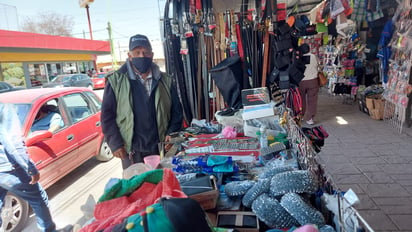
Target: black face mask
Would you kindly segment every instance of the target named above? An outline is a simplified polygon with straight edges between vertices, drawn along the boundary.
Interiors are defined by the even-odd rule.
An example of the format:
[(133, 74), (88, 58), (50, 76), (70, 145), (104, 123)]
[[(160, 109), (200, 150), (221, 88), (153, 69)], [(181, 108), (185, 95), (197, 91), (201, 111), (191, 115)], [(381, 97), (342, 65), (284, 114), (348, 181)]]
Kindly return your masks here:
[(151, 66), (152, 62), (152, 58), (144, 57), (136, 57), (132, 58), (132, 63), (137, 70), (142, 74), (147, 72)]

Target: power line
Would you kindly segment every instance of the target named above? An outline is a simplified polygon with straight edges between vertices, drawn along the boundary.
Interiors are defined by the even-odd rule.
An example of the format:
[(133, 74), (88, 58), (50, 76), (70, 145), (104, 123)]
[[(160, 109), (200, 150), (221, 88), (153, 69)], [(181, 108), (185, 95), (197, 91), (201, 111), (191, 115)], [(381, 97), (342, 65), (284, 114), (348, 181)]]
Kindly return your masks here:
[(125, 35), (121, 33), (120, 33), (112, 28), (112, 31), (118, 34), (123, 37), (129, 37)]

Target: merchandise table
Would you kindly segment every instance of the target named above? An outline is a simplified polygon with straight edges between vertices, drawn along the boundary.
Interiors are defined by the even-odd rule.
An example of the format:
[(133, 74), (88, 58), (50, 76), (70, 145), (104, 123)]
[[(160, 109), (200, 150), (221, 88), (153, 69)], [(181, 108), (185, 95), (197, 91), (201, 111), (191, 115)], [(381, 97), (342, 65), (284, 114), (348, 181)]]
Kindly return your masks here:
[[(157, 169), (144, 168), (126, 178), (109, 184), (96, 205), (94, 211), (94, 219), (80, 231), (102, 231), (108, 228), (119, 226), (119, 228), (134, 228), (148, 220), (146, 223), (155, 223), (157, 215), (151, 214), (153, 220), (145, 219), (145, 215), (157, 210), (161, 210), (165, 202), (174, 203), (170, 199), (191, 197), (206, 213), (208, 223), (216, 231), (226, 231), (230, 228), (243, 232), (273, 231), (293, 231), (308, 224), (316, 224), (320, 232), (335, 231), (370, 231), (374, 231), (351, 205), (358, 199), (350, 190), (345, 193), (338, 190), (322, 167), (316, 160), (316, 152), (313, 148), (313, 143), (289, 115), (285, 114), (286, 120), (281, 120), (286, 133), (277, 135), (269, 146), (261, 148), (256, 138), (246, 137), (224, 138), (213, 135), (201, 135), (189, 142), (183, 155), (179, 154), (163, 157)], [(189, 221), (201, 219), (201, 214), (198, 210)], [(180, 213), (190, 215), (185, 208), (180, 208)], [(142, 231), (132, 229), (129, 231)]]

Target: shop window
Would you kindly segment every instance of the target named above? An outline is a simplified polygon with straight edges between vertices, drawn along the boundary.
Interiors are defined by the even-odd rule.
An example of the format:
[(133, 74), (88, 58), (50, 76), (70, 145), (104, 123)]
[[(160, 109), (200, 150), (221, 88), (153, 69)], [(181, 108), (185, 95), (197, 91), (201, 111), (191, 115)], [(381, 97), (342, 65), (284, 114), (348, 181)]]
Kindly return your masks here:
[(64, 74), (71, 74), (78, 73), (78, 71), (76, 63), (64, 63), (63, 66), (62, 70)]
[(46, 72), (46, 68), (45, 64), (29, 64), (28, 66), (31, 84), (34, 87), (38, 86), (42, 86), (44, 84), (48, 83), (47, 75)]
[(23, 64), (21, 63), (1, 63), (1, 69), (0, 81), (4, 81), (14, 86), (18, 86), (27, 87), (26, 84), (24, 74)]
[(48, 63), (47, 65), (46, 63), (48, 76), (49, 81), (53, 80), (57, 75), (63, 74), (62, 68), (60, 63)]

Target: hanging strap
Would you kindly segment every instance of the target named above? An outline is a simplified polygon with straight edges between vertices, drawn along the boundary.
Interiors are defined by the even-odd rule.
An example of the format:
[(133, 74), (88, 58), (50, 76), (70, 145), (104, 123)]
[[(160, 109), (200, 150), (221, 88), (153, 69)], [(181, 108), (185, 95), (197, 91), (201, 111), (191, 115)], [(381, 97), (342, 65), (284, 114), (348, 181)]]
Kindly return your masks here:
[(194, 23), (196, 24), (200, 24), (202, 20), (203, 13), (202, 12), (202, 4), (201, 0), (196, 0), (195, 5), (195, 18)]
[(286, 96), (286, 107), (290, 109), (291, 109), (292, 112), (294, 117), (298, 117), (302, 115), (302, 99), (300, 94), (297, 88), (291, 88), (287, 91)]

